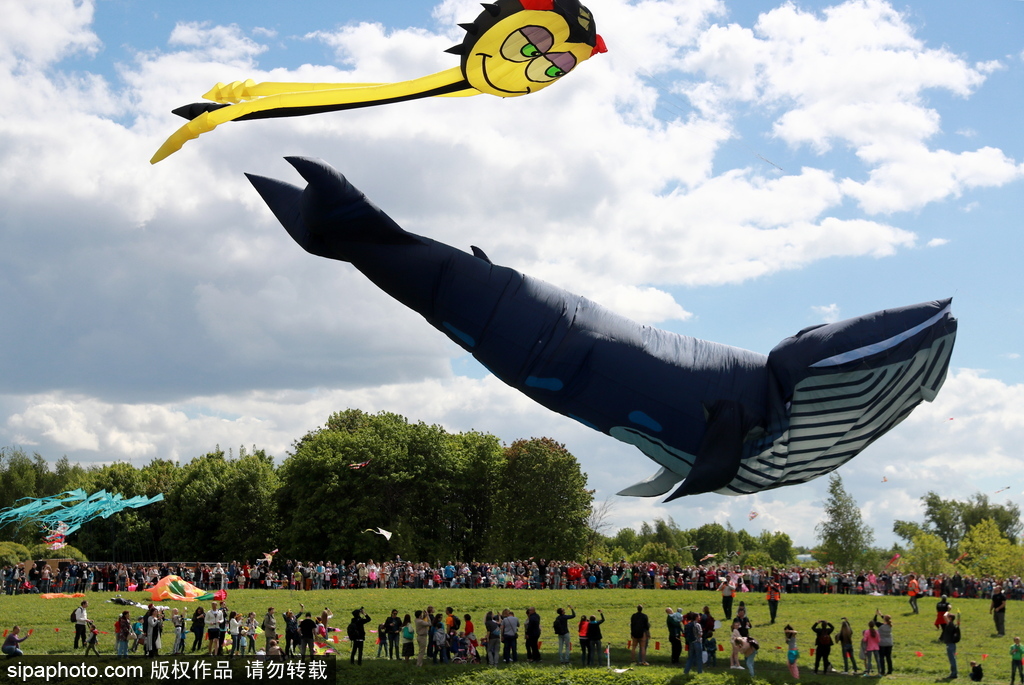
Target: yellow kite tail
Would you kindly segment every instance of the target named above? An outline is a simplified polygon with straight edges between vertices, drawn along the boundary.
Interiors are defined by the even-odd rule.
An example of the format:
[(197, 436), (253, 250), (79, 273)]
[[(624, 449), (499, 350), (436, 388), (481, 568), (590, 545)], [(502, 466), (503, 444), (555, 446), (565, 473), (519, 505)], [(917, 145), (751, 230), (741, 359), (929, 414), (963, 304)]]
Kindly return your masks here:
[[(239, 82), (226, 86), (220, 84), (205, 95), (209, 99), (228, 102), (238, 100), (237, 104), (200, 104), (188, 106), (175, 111), (188, 111), (183, 116), (194, 117), (169, 137), (150, 160), (153, 165), (176, 152), (188, 141), (214, 129), (221, 124), (232, 120), (294, 116), (372, 106), (427, 97), (447, 95), (470, 95), (479, 93), (466, 83), (459, 67), (404, 82), (377, 84), (300, 84)], [(315, 88), (302, 90), (310, 85)]]

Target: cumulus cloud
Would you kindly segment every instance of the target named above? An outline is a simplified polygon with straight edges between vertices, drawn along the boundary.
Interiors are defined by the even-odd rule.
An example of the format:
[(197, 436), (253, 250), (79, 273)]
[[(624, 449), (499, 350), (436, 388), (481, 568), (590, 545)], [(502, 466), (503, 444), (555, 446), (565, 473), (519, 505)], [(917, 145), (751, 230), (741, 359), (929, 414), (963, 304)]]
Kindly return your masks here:
[(833, 303), (832, 304), (821, 306), (813, 306), (812, 311), (826, 323), (833, 323), (840, 320), (840, 308), (837, 304)]
[[(110, 74), (60, 61), (104, 49), (92, 23), (103, 6), (82, 0), (0, 1), (0, 82), (12, 107), (0, 114), (0, 314), (9, 330), (0, 364), (0, 440), (87, 460), (189, 458), (216, 445), (256, 444), (281, 457), (296, 438), (345, 406), (390, 410), (459, 430), (476, 428), (512, 438), (545, 433), (564, 441), (578, 454), (602, 495), (622, 487), (622, 463), (645, 474), (656, 468), (634, 450), (541, 409), (492, 378), (466, 378), (451, 371), (463, 352), (344, 265), (311, 258), (291, 242), (241, 175), (243, 170), (300, 182), (281, 157), (299, 152), (333, 162), (403, 226), (460, 247), (480, 245), (494, 260), (568, 288), (645, 323), (668, 322), (680, 332), (715, 313), (706, 293), (729, 290), (738, 301), (775, 279), (794, 279), (805, 270), (827, 283), (827, 264), (868, 258), (893, 262), (920, 242), (904, 213), (1021, 179), (1022, 166), (989, 138), (977, 149), (954, 149), (942, 134), (943, 112), (925, 96), (932, 90), (967, 102), (1002, 65), (968, 62), (950, 49), (929, 47), (890, 3), (852, 0), (815, 13), (788, 3), (765, 11), (752, 26), (726, 23), (721, 1), (612, 3), (600, 10), (599, 29), (612, 49), (580, 65), (565, 81), (527, 98), (439, 98), (333, 115), (226, 124), (153, 168), (146, 160), (182, 121), (169, 113), (224, 80), (354, 82), (408, 79), (449, 68), (458, 61), (444, 52), (480, 7), (464, 0), (446, 0), (435, 8), (436, 27), (408, 29), (362, 22), (297, 38), (182, 18), (162, 46), (132, 45), (132, 57)], [(988, 418), (972, 406), (934, 405), (957, 417), (956, 427), (919, 424), (924, 409), (849, 467), (849, 476), (881, 521), (877, 474), (892, 467), (890, 483), (928, 468), (897, 502), (906, 510), (932, 474), (970, 479), (950, 448), (1001, 464), (1018, 433), (1019, 386), (960, 371), (948, 383), (957, 393), (988, 392)], [(812, 516), (824, 486), (818, 481), (795, 493), (759, 494), (756, 506), (765, 522)], [(336, 62), (275, 68), (274, 48), (298, 43), (327, 46)], [(751, 502), (703, 496), (692, 501), (695, 515), (743, 524)], [(766, 338), (792, 332), (771, 314), (789, 301), (739, 319)], [(831, 295), (800, 283), (788, 290), (799, 317)], [(621, 504), (621, 522), (678, 510), (648, 501)], [(760, 142), (742, 143), (749, 130), (792, 158), (779, 166), (759, 162)], [(987, 429), (982, 441), (934, 441), (933, 432), (961, 430)], [(835, 304), (813, 309), (820, 320), (839, 316)]]

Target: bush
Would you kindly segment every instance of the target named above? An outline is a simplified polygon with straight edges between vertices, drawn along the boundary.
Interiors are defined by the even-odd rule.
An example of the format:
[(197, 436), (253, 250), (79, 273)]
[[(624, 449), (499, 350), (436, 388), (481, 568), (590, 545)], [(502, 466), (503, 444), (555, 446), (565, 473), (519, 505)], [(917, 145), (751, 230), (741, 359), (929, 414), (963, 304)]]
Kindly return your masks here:
[(30, 561), (32, 558), (29, 548), (24, 545), (17, 543), (8, 541), (0, 542), (0, 564), (5, 565), (16, 565), (22, 562)]
[(31, 547), (31, 558), (35, 560), (46, 559), (72, 559), (76, 561), (88, 561), (88, 558), (81, 551), (74, 547), (69, 545), (57, 550), (50, 550), (44, 542)]

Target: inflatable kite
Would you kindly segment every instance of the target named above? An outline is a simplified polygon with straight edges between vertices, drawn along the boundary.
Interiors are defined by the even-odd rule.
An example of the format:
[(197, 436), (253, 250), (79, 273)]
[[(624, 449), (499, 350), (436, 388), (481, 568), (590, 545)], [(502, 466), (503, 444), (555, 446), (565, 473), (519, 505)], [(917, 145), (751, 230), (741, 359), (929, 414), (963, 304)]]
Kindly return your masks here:
[(226, 600), (227, 594), (223, 589), (210, 593), (200, 589), (176, 575), (169, 575), (162, 578), (148, 591), (153, 602), (164, 600), (193, 601), (203, 601), (212, 600), (221, 602)]
[(838, 468), (908, 416), (921, 401), (934, 399), (945, 378), (957, 328), (948, 299), (883, 311), (840, 322), (808, 328), (783, 341), (768, 356), (640, 325), (581, 297), (506, 267), (496, 265), (475, 245), (470, 254), (402, 229), (335, 170), (320, 160), (287, 158), (308, 184), (305, 188), (250, 174), (250, 180), (298, 245), (315, 255), (349, 262), (392, 297), (423, 315), (427, 321), (479, 360), (492, 374), (546, 407), (636, 447), (662, 467), (652, 478), (620, 491), (620, 495), (659, 496), (681, 483), (668, 499), (712, 491), (735, 496), (808, 481)]
[(173, 113), (190, 120), (169, 138), (150, 160), (154, 164), (174, 153), (189, 141), (227, 121), (296, 116), (372, 106), (436, 96), (468, 96), (484, 93), (502, 97), (514, 97), (530, 94), (549, 86), (594, 54), (607, 51), (603, 41), (596, 31), (593, 15), (577, 0), (498, 0), (483, 4), (484, 10), (473, 23), (460, 25), (466, 32), (463, 42), (446, 51), (461, 56), (461, 66), (417, 79), (395, 83), (326, 84), (322, 83), (256, 83), (251, 80), (217, 85), (203, 96), (210, 103), (195, 103), (175, 109)]

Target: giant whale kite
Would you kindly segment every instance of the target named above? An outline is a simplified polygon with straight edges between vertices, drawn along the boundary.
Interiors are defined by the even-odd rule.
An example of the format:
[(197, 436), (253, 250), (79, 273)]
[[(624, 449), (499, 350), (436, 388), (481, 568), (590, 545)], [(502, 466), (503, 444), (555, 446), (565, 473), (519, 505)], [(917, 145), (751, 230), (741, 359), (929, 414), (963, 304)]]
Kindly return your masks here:
[(319, 160), (295, 157), (287, 159), (307, 183), (306, 188), (251, 174), (248, 178), (295, 241), (311, 254), (351, 263), (374, 283), (469, 352), (497, 377), (546, 407), (636, 447), (662, 468), (650, 478), (620, 491), (622, 495), (679, 497), (707, 492), (740, 495), (808, 481), (837, 469), (908, 416), (921, 401), (934, 399), (945, 378), (957, 328), (948, 299), (877, 312), (841, 322), (808, 328), (783, 341), (766, 355), (640, 325), (589, 300), (490, 261), (475, 245), (471, 254), (402, 229), (332, 167)]
[(432, 75), (397, 83), (256, 83), (251, 80), (217, 85), (203, 96), (212, 102), (189, 104), (172, 111), (189, 121), (168, 138), (150, 160), (154, 164), (174, 153), (188, 141), (228, 121), (297, 116), (379, 105), (434, 96), (468, 96), (483, 93), (504, 97), (528, 95), (549, 86), (594, 54), (607, 51), (590, 11), (577, 0), (498, 0), (492, 3), (483, 3), (484, 10), (473, 23), (459, 24), (466, 32), (463, 42), (446, 51), (461, 56), (461, 65)]

